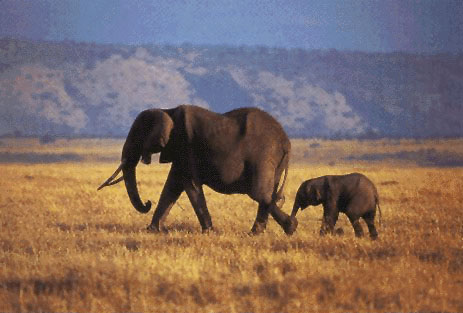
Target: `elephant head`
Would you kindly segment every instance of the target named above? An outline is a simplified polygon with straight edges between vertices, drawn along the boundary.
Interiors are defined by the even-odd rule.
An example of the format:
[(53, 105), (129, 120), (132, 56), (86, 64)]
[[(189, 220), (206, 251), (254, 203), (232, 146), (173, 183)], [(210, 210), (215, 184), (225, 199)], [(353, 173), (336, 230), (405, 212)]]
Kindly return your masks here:
[[(106, 186), (112, 185), (124, 180), (127, 192), (131, 202), (135, 209), (141, 213), (147, 213), (151, 207), (150, 200), (143, 204), (140, 198), (137, 186), (136, 177), (136, 167), (140, 159), (146, 164), (151, 164), (151, 154), (161, 152), (160, 162), (164, 163), (171, 162), (172, 155), (166, 149), (169, 142), (174, 125), (172, 118), (164, 110), (156, 109), (150, 109), (140, 113), (134, 121), (124, 144), (122, 152), (121, 163), (117, 170), (97, 189), (99, 190)], [(123, 176), (116, 180), (114, 180), (122, 170)]]
[(291, 217), (295, 217), (299, 209), (303, 210), (311, 205), (314, 206), (321, 204), (323, 200), (323, 186), (314, 181), (309, 180), (303, 183), (298, 190), (296, 196), (293, 207)]

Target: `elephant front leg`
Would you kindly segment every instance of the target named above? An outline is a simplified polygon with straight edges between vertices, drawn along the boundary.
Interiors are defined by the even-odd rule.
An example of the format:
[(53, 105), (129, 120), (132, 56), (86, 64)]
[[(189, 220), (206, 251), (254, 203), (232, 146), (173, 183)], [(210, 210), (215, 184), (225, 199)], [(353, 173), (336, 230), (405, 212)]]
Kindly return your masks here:
[(339, 213), (340, 212), (336, 209), (325, 209), (324, 212), (323, 220), (322, 221), (322, 225), (320, 229), (320, 235), (323, 236), (327, 234), (332, 234), (334, 230), (334, 227), (338, 219)]
[(175, 171), (171, 169), (168, 176), (167, 180), (164, 186), (157, 206), (154, 213), (151, 224), (146, 228), (150, 231), (155, 232), (160, 232), (163, 222), (169, 213), (172, 207), (178, 199), (181, 194), (184, 190), (183, 185), (180, 178), (176, 175)]
[(202, 186), (198, 186), (192, 181), (186, 181), (185, 184), (185, 190), (193, 207), (202, 228), (202, 231), (205, 232), (209, 231), (213, 229), (211, 218), (207, 206)]

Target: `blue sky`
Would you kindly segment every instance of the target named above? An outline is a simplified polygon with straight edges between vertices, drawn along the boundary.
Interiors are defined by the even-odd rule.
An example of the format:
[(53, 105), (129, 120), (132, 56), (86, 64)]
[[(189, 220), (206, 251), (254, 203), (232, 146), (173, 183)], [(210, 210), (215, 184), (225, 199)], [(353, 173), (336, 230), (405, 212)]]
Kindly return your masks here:
[(444, 52), (463, 52), (463, 0), (367, 0), (309, 0), (301, 1), (255, 0), (251, 1), (237, 0), (196, 1), (120, 0), (0, 0), (0, 36), (41, 40), (69, 40), (102, 43), (142, 44), (146, 43), (173, 44), (190, 43), (194, 44), (259, 45), (274, 47), (317, 49), (328, 49), (389, 52), (398, 51), (433, 53)]

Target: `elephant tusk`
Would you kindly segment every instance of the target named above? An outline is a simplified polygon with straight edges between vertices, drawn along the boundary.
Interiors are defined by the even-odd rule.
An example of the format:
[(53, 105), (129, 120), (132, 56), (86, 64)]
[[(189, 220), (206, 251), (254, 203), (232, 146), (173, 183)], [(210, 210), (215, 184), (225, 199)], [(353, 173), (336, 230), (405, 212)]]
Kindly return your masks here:
[(124, 164), (125, 164), (125, 160), (123, 160), (120, 165), (116, 170), (104, 183), (99, 186), (97, 190), (99, 190), (107, 186), (109, 186), (115, 184), (119, 182), (123, 179), (123, 177), (119, 178), (116, 182), (111, 183), (114, 179), (121, 171)]
[(114, 185), (124, 180), (124, 177), (122, 176), (120, 177), (116, 180), (109, 183), (108, 183), (107, 187), (108, 186)]

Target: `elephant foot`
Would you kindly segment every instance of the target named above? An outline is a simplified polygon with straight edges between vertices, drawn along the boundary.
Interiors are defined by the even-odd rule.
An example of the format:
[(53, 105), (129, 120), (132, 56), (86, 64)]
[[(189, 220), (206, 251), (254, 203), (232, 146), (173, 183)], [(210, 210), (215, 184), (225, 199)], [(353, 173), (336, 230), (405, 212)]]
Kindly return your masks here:
[(337, 228), (334, 233), (336, 236), (343, 236), (344, 234), (344, 232), (342, 228)]
[(205, 234), (210, 234), (215, 232), (214, 228), (211, 225), (210, 227), (204, 228), (202, 229), (202, 233)]
[(166, 230), (162, 231), (160, 230), (159, 226), (153, 225), (155, 224), (151, 224), (147, 227), (147, 231), (150, 233), (159, 233), (163, 232), (167, 233), (167, 231)]
[(371, 241), (372, 240), (377, 240), (378, 238), (378, 234), (377, 233), (375, 234), (370, 234)]
[(320, 229), (319, 235), (322, 237), (326, 236), (327, 235), (332, 233), (328, 230), (321, 228), (323, 229)]
[(291, 216), (292, 217), (288, 217), (286, 221), (284, 222), (282, 226), (284, 231), (287, 235), (291, 235), (296, 231), (298, 224), (298, 222), (296, 218)]
[(262, 223), (257, 223), (256, 221), (253, 226), (250, 233), (248, 234), (252, 235), (256, 235), (260, 234), (264, 232), (266, 228), (266, 224)]
[(282, 208), (285, 202), (285, 197), (283, 194), (276, 202), (277, 207), (280, 209)]

